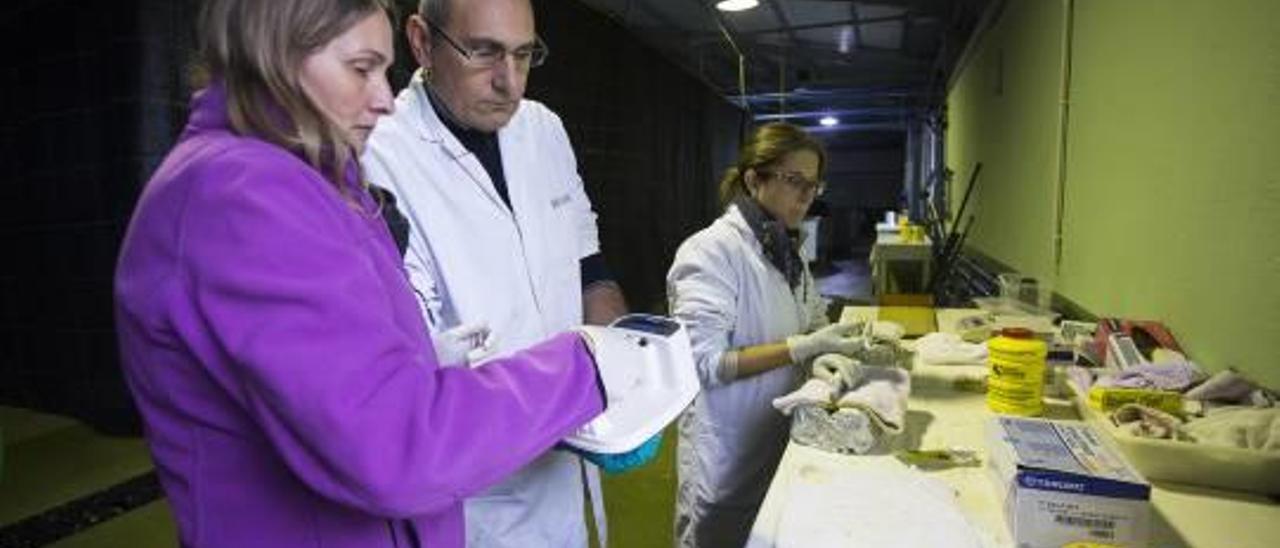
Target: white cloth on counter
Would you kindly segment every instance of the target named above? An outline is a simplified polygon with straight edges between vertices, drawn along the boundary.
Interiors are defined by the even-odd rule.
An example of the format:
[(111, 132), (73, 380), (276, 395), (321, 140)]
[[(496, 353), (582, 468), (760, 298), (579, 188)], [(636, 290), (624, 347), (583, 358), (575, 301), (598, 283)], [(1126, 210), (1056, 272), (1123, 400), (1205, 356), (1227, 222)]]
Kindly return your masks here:
[[(778, 548), (804, 547), (947, 548), (979, 548), (993, 546), (993, 542), (969, 521), (960, 510), (953, 490), (941, 481), (890, 460), (883, 465), (854, 470), (806, 464), (795, 476), (790, 485), (777, 528), (774, 546)], [(750, 546), (768, 545), (753, 538)]]
[(864, 367), (861, 383), (841, 396), (837, 402), (837, 406), (841, 411), (856, 410), (867, 413), (876, 425), (891, 433), (899, 433), (903, 429), (911, 383), (909, 372), (903, 369), (894, 367)]
[(1225, 407), (1211, 410), (1207, 416), (1189, 422), (1182, 427), (1197, 443), (1269, 451), (1280, 451), (1280, 407), (1255, 408), (1247, 407)]
[(825, 407), (831, 404), (837, 392), (838, 388), (826, 380), (818, 378), (812, 378), (805, 382), (796, 390), (772, 400), (772, 405), (783, 414), (790, 416), (797, 407), (806, 406)]
[[(903, 431), (911, 383), (909, 371), (896, 367), (868, 366), (841, 357), (815, 364), (815, 375), (827, 377), (810, 379), (801, 388), (773, 401), (774, 408), (792, 417), (791, 436), (796, 442), (829, 451), (843, 453), (866, 454), (890, 445), (895, 436)], [(845, 378), (857, 379), (852, 388), (842, 393), (832, 388), (843, 384)], [(829, 410), (834, 402), (836, 410)]]
[(958, 334), (936, 332), (925, 335), (916, 341), (915, 350), (923, 363), (937, 365), (961, 365), (982, 364), (988, 357), (988, 351), (985, 344), (977, 344), (965, 342)]

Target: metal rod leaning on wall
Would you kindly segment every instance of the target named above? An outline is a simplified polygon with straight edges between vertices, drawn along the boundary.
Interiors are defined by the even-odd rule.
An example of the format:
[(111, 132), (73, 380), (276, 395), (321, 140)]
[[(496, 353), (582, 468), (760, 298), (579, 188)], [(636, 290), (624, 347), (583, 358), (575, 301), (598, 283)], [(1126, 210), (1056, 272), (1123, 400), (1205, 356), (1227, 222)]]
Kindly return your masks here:
[[(960, 206), (956, 212), (956, 216), (950, 231), (942, 242), (935, 242), (935, 246), (941, 245), (940, 249), (935, 247), (935, 258), (936, 266), (925, 290), (937, 294), (944, 283), (949, 267), (949, 263), (957, 252), (955, 248), (960, 237), (960, 224), (982, 169), (983, 165), (980, 161), (976, 163)], [(971, 226), (974, 216), (970, 216), (968, 222)], [(963, 227), (967, 233), (968, 227)]]
[(984, 164), (980, 161), (975, 164), (974, 170), (971, 174), (965, 193), (959, 208), (956, 212), (956, 216), (951, 228), (951, 232), (950, 236), (954, 236), (959, 227), (960, 222), (963, 217), (982, 168)]
[(944, 252), (944, 257), (935, 270), (930, 283), (937, 303), (950, 304), (946, 290), (951, 286), (951, 278), (956, 270), (963, 248), (964, 243), (975, 219), (975, 215), (969, 215), (958, 235), (948, 240), (948, 247)]

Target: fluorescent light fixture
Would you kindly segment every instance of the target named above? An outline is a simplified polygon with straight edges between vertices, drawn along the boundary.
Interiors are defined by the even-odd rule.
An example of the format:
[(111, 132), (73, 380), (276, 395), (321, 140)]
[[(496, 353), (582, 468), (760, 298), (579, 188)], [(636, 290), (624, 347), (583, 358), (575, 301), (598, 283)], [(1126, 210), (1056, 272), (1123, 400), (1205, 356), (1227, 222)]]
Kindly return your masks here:
[(716, 3), (716, 8), (721, 11), (732, 12), (742, 11), (754, 8), (758, 6), (758, 0), (722, 0)]
[(839, 123), (839, 119), (833, 116), (823, 116), (819, 121), (820, 126), (828, 127), (834, 126)]
[(849, 25), (844, 25), (839, 31), (837, 43), (837, 49), (840, 54), (848, 54), (852, 49), (854, 38), (853, 27)]

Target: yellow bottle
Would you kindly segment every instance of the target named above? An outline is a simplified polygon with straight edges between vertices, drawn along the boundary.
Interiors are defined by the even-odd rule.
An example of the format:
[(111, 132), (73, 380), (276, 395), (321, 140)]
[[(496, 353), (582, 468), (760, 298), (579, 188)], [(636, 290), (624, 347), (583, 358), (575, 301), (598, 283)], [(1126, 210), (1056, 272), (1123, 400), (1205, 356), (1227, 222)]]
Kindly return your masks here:
[(1047, 350), (1047, 345), (1043, 340), (1036, 338), (1030, 330), (1022, 328), (1006, 328), (988, 342), (989, 356), (987, 403), (989, 409), (997, 413), (1022, 416), (1037, 416), (1043, 413), (1043, 392)]

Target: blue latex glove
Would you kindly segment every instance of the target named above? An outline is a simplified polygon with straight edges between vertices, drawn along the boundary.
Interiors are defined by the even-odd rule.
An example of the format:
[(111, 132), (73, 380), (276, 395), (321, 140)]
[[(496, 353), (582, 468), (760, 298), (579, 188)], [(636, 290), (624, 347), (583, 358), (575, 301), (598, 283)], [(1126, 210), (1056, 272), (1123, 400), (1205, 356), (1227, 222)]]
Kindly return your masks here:
[(657, 454), (661, 446), (663, 433), (659, 432), (642, 444), (629, 452), (616, 454), (603, 454), (589, 452), (563, 444), (560, 445), (581, 456), (599, 467), (609, 474), (618, 474), (638, 468), (652, 461)]

